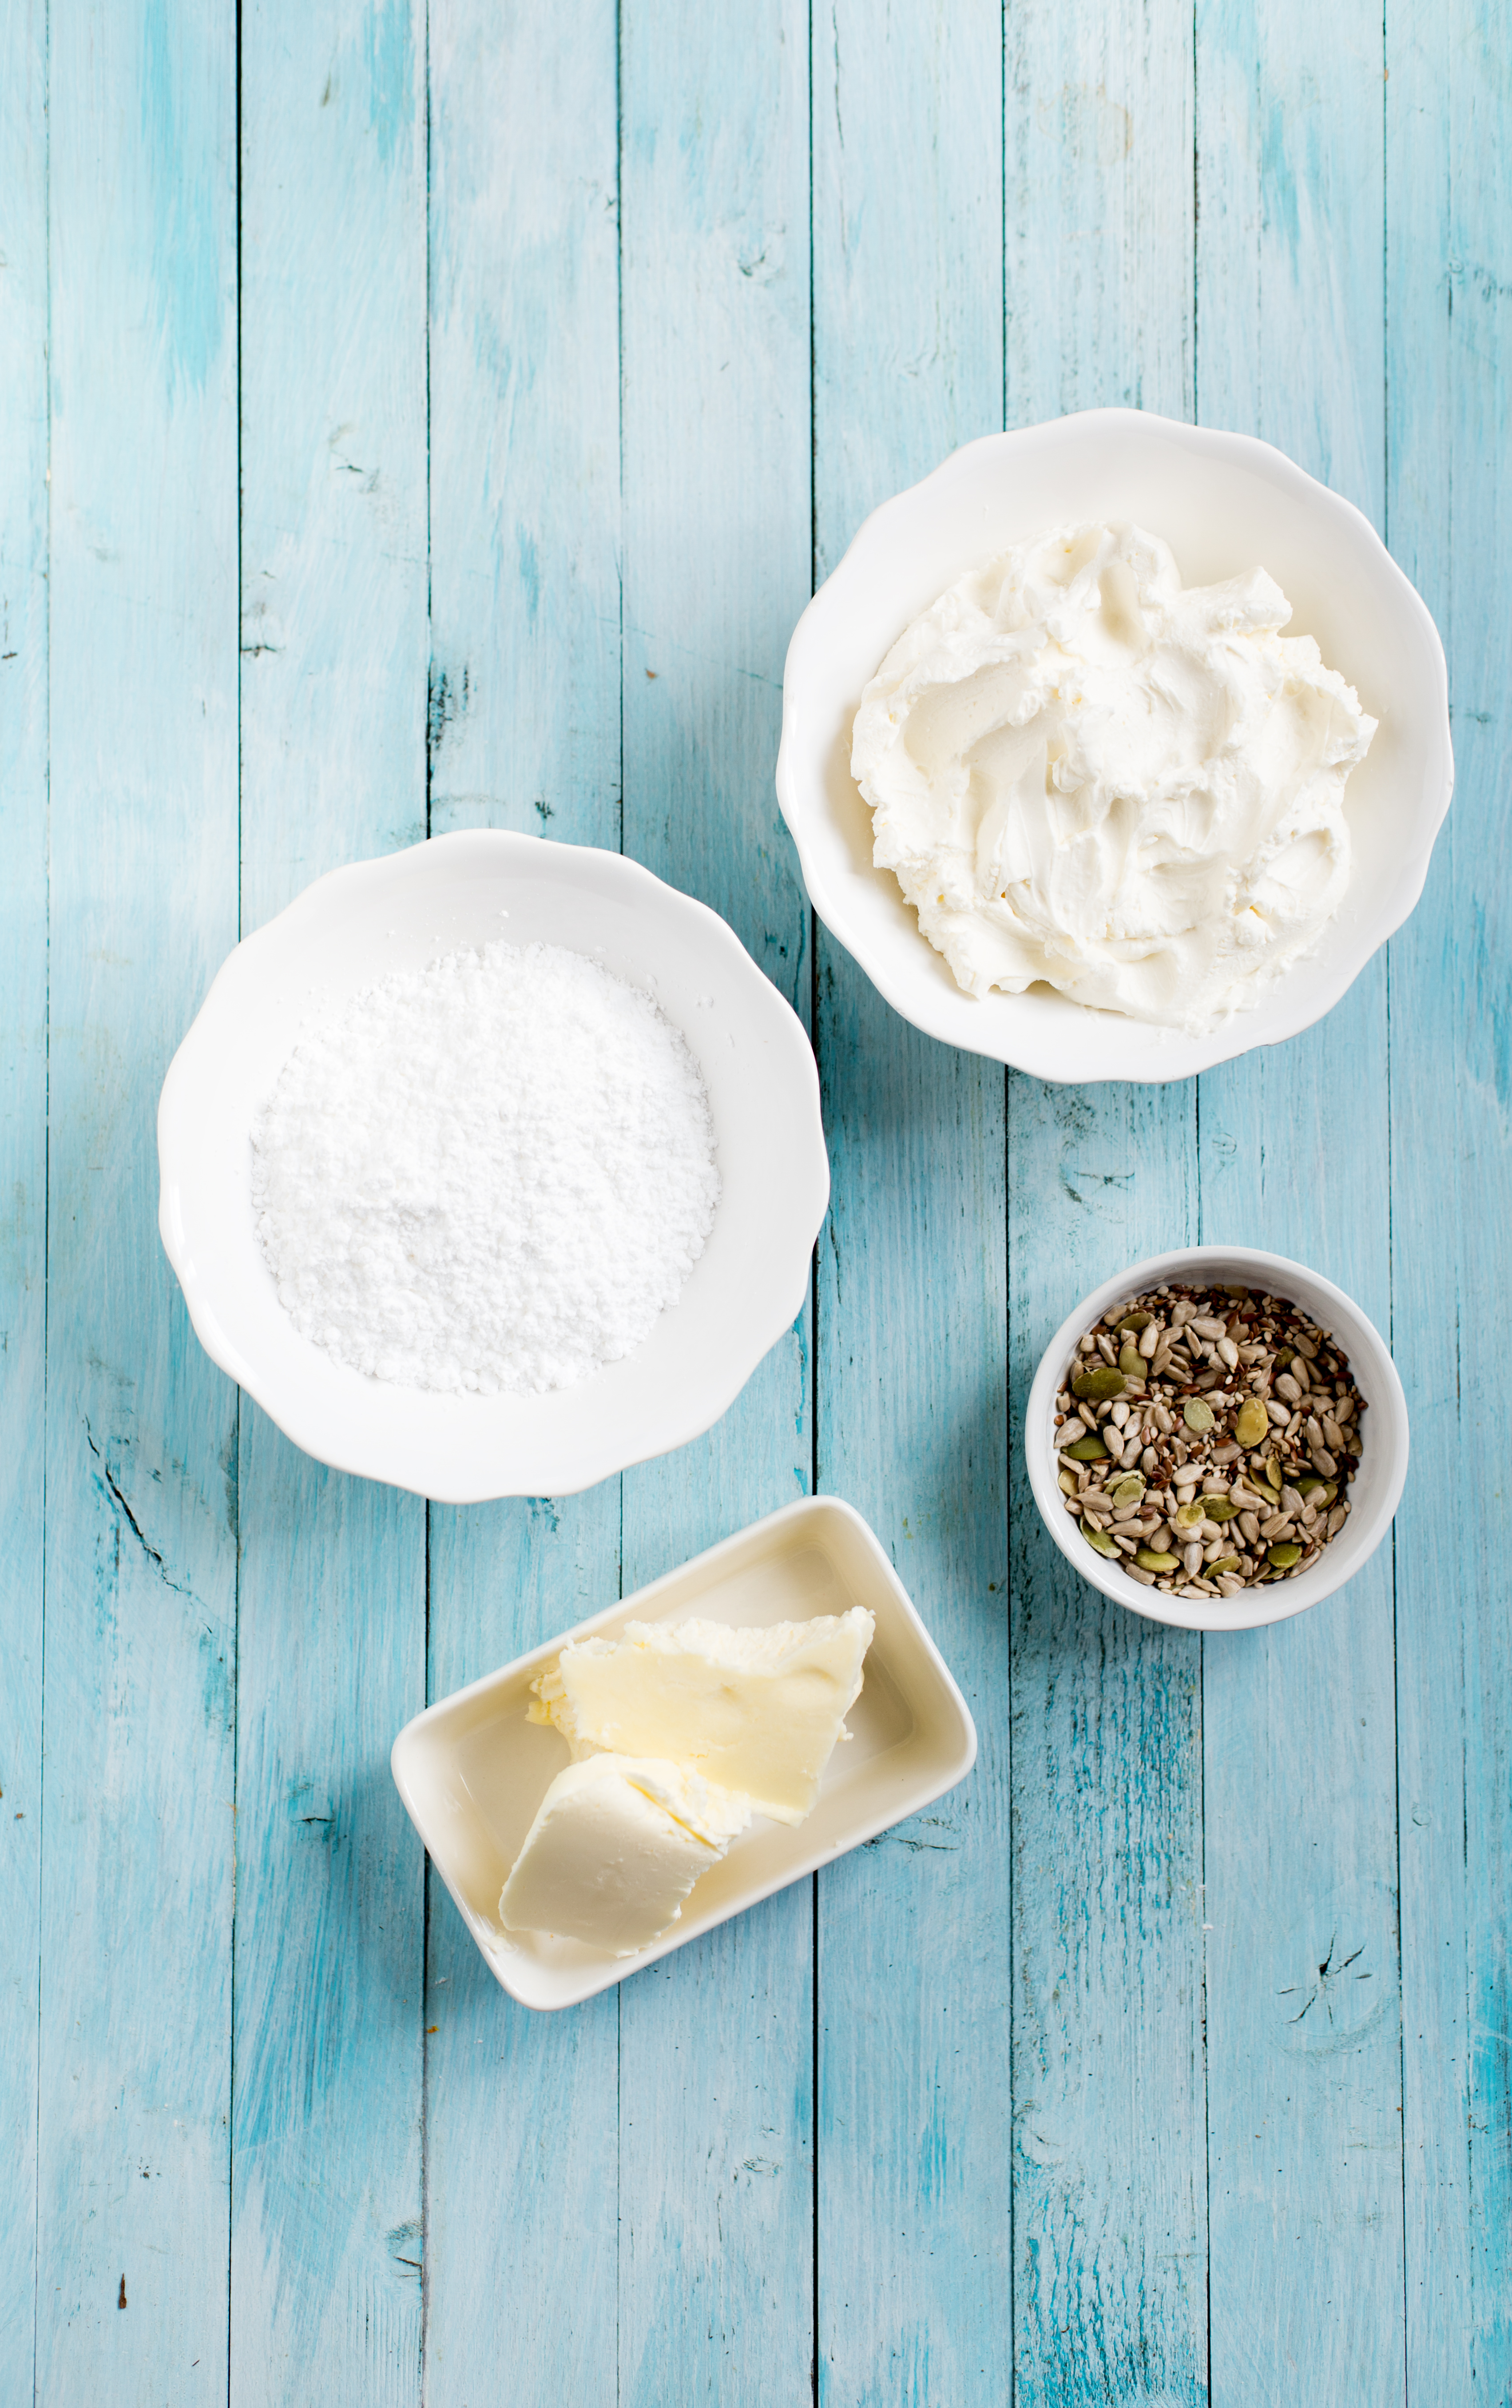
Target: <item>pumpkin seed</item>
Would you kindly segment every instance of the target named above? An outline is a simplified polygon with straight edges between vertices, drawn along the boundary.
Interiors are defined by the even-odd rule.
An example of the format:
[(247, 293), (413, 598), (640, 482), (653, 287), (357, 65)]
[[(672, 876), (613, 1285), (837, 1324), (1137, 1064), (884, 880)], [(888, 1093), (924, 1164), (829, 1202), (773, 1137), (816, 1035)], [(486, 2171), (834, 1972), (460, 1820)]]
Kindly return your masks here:
[(1069, 1497), (1075, 1497), (1077, 1492), (1077, 1474), (1063, 1468), (1058, 1476), (1058, 1484), (1063, 1492)]
[(1177, 1506), (1175, 1517), (1175, 1523), (1177, 1529), (1183, 1532), (1192, 1531), (1199, 1527), (1206, 1517), (1204, 1503), (1199, 1499)]
[(1117, 1557), (1119, 1550), (1111, 1537), (1105, 1531), (1085, 1522), (1081, 1526), (1084, 1536), (1095, 1551), (1105, 1557)]
[(1137, 1471), (1126, 1474), (1116, 1483), (1110, 1493), (1113, 1503), (1120, 1508), (1137, 1503), (1143, 1498), (1146, 1483)]
[(1136, 1553), (1134, 1560), (1137, 1566), (1149, 1572), (1158, 1574), (1173, 1572), (1180, 1569), (1180, 1558), (1174, 1554), (1155, 1551), (1148, 1548), (1140, 1548)]
[(1063, 1451), (1074, 1460), (1081, 1462), (1090, 1462), (1106, 1459), (1106, 1451), (1100, 1438), (1090, 1434)]
[(1203, 1398), (1189, 1398), (1183, 1404), (1182, 1416), (1188, 1429), (1197, 1434), (1206, 1433), (1215, 1426), (1216, 1417), (1210, 1405)]
[(1303, 1551), (1301, 1545), (1293, 1541), (1272, 1543), (1267, 1550), (1268, 1559), (1272, 1566), (1279, 1570), (1287, 1570), (1300, 1561)]
[(1073, 1393), (1080, 1399), (1102, 1402), (1123, 1395), (1126, 1384), (1124, 1374), (1114, 1366), (1105, 1366), (1077, 1373), (1072, 1381)]
[(1239, 1556), (1233, 1555), (1218, 1557), (1208, 1568), (1210, 1576), (1217, 1580), (1238, 1573), (1240, 1567)]
[(1128, 1378), (1143, 1379), (1147, 1369), (1146, 1363), (1137, 1347), (1132, 1340), (1126, 1340), (1120, 1351), (1118, 1361), (1120, 1371)]
[(1119, 1334), (1132, 1333), (1137, 1335), (1152, 1325), (1153, 1315), (1148, 1312), (1135, 1310), (1125, 1314), (1115, 1324)]
[(1263, 1438), (1269, 1426), (1268, 1418), (1263, 1402), (1259, 1398), (1251, 1398), (1241, 1407), (1234, 1427), (1234, 1436), (1244, 1449), (1253, 1449)]
[(1204, 1499), (1207, 1517), (1218, 1524), (1224, 1524), (1241, 1511), (1238, 1502), (1230, 1495), (1213, 1495)]

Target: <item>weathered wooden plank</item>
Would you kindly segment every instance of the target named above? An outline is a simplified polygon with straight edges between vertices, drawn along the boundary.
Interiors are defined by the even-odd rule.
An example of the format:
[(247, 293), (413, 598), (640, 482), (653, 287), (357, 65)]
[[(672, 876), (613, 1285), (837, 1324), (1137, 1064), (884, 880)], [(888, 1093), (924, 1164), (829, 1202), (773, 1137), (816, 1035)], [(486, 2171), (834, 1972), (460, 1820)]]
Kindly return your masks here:
[(1065, 411), (1119, 404), (1190, 418), (1193, 393), (1192, 13), (1174, 0), (1155, 0), (1141, 8), (1105, 8), (1087, 0), (1068, 8), (1031, 0), (1005, 10), (1006, 295), (1008, 423), (1020, 424)]
[[(1044, 1532), (1021, 1469), (1022, 1406), (1042, 1347), (1078, 1295), (1125, 1264), (1194, 1236), (1195, 1139), (1192, 1088), (1053, 1090), (1014, 1074), (1008, 1079), (1013, 1641), (1014, 2318), (1017, 2380), (1029, 2401), (1196, 2400), (1206, 2396), (1202, 1952), (1201, 1651), (1197, 1640), (1126, 1614), (1070, 1575)], [(1192, 351), (1191, 36), (1190, 15), (1166, 5), (1147, 13), (1037, 7), (1007, 16), (1006, 113), (1008, 423), (1026, 423), (1066, 409), (1119, 401), (1190, 415)]]
[[(385, 1763), (392, 1733), (424, 1698), (424, 1508), (418, 1499), (328, 1472), (299, 1454), (249, 1404), (242, 1412), (231, 2399), (235, 2401), (413, 2401), (420, 2388), (423, 1874)], [(424, 14), (403, 0), (377, 14), (351, 0), (327, 0), (294, 16), (263, 6), (242, 16), (243, 924), (254, 927), (320, 871), (424, 834), (427, 666)]]
[[(495, 2397), (504, 2383), (517, 2408), (616, 2397), (618, 2287), (618, 1992), (557, 2014), (530, 2014), (501, 1992), (439, 1882), (429, 1883), (425, 2152), (426, 2408), (450, 2408)], [(432, 1510), (430, 1693), (441, 1697), (602, 1608), (618, 1594), (618, 1482), (577, 1498)]]
[(30, 2397), (35, 2367), (39, 1914), (41, 1865), (47, 1078), (47, 236), (46, 15), (42, 0), (33, 0), (0, 18), (0, 189), (7, 196), (0, 337), (0, 1424), (6, 1434), (0, 1463), (0, 1928), (6, 1933), (0, 2000), (0, 2398)]
[[(789, 0), (747, 7), (663, 0), (621, 11), (624, 850), (723, 912), (781, 990), (806, 1010), (810, 976), (806, 914), (771, 788), (785, 640), (809, 590), (809, 493), (806, 14)], [(620, 2372), (621, 2400), (655, 2408), (670, 2395), (734, 2403), (806, 2395), (812, 2358), (812, 1894), (804, 1886), (679, 1952), (620, 1991)], [(623, 1579), (630, 1588), (807, 1487), (812, 1447), (806, 1312), (708, 1439), (624, 1477)]]
[[(1006, 2398), (1011, 2382), (1009, 2011), (1006, 1739), (1006, 1453), (1004, 1077), (1001, 1068), (925, 1040), (887, 1008), (847, 953), (819, 931), (818, 1033), (835, 1190), (820, 1253), (818, 1301), (819, 1486), (849, 1498), (877, 1526), (974, 1707), (982, 1750), (967, 1786), (820, 1876), (819, 1903), (818, 2396), (834, 2401)], [(884, 44), (867, 9), (848, 5), (814, 19), (815, 576), (827, 575), (865, 512), (959, 444), (1003, 423), (1000, 24), (992, 7), (935, 8), (892, 21)]]
[[(1393, 1338), (1413, 1413), (1414, 1470), (1396, 1526), (1396, 1639), (1403, 1986), (1407, 2394), (1413, 2402), (1501, 2401), (1512, 2392), (1512, 2323), (1505, 2277), (1512, 2240), (1512, 2154), (1508, 2148), (1508, 1898), (1512, 1893), (1512, 1656), (1505, 1601), (1509, 1533), (1500, 1398), (1509, 1195), (1506, 901), (1501, 862), (1508, 731), (1505, 607), (1512, 537), (1505, 488), (1512, 209), (1505, 133), (1512, 94), (1512, 48), (1502, 14), (1465, 6), (1390, 12), (1387, 22), (1388, 537), (1434, 611), (1448, 651), (1458, 792), (1422, 904), (1391, 949)], [(1455, 1543), (1445, 1544), (1447, 1499), (1462, 1508)]]
[(492, 824), (612, 847), (619, 842), (620, 687), (617, 23), (609, 0), (569, 11), (501, 11), (474, 0), (437, 0), (430, 21), (432, 605), (431, 829)]
[(1204, 2401), (1206, 2397), (1202, 1938), (1202, 1654), (1198, 1639), (1126, 1614), (1078, 1581), (1052, 1548), (1020, 1468), (1024, 1398), (1045, 1344), (1078, 1296), (1145, 1254), (1192, 1240), (1196, 1218), (1190, 1090), (1054, 1088), (1010, 1077), (1010, 1375), (1013, 1402), (1012, 1875), (1015, 2323), (1019, 2382), (1032, 2401)]
[(235, 930), (235, 66), (232, 16), (170, 1), (54, 0), (50, 11), (50, 940), (46, 1687), (39, 2129), (38, 2400), (159, 2402), (168, 2386), (224, 2386), (233, 1819), (235, 1397), (197, 1348), (156, 1239), (155, 1098), (171, 1053)]
[[(620, 823), (618, 65), (615, 12), (502, 12), (474, 0), (442, 0), (431, 16), (432, 829), (479, 824), (530, 827), (558, 839), (617, 846)], [(492, 2398), (505, 2370), (518, 2404), (613, 2399), (617, 2382), (618, 2001), (612, 1992), (563, 2015), (530, 2015), (500, 1993), (439, 1883), (429, 1890), (426, 2089), (426, 2398), (432, 2408)], [(439, 1697), (597, 1610), (619, 1593), (620, 1485), (614, 1480), (581, 1497), (430, 1511), (428, 1695)], [(501, 2280), (500, 2234), (508, 2232), (508, 2276)]]
[[(1277, 1629), (1207, 1644), (1205, 1662), (1212, 2353), (1214, 2392), (1268, 2401), (1292, 2397), (1300, 2378), (1319, 2397), (1393, 2399), (1403, 2391), (1402, 2208), (1391, 1572), (1390, 1550), (1321, 1610)], [(1310, 16), (1295, 4), (1232, 7), (1207, 0), (1198, 12), (1199, 410), (1205, 421), (1263, 434), (1380, 520), (1383, 496), (1381, 23), (1363, 5), (1334, 11), (1325, 60)], [(1323, 1025), (1292, 1044), (1245, 1058), (1201, 1082), (1202, 1230), (1205, 1240), (1255, 1240), (1319, 1267), (1391, 1326), (1385, 961), (1377, 961)]]

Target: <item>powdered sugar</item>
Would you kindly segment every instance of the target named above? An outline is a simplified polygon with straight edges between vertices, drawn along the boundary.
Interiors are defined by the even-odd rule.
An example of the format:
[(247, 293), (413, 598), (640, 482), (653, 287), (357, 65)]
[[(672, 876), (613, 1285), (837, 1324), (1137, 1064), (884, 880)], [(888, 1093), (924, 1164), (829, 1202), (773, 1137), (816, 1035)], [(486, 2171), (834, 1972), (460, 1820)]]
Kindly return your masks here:
[(575, 1383), (635, 1348), (677, 1297), (706, 1242), (720, 1190), (712, 1124), (701, 1076), (683, 1039), (649, 996), (582, 955), (553, 945), (492, 943), (381, 981), (303, 1034), (252, 1129), (252, 1196), (260, 1240), (283, 1304), (299, 1329), (340, 1361), (384, 1381), (432, 1390), (541, 1391)]

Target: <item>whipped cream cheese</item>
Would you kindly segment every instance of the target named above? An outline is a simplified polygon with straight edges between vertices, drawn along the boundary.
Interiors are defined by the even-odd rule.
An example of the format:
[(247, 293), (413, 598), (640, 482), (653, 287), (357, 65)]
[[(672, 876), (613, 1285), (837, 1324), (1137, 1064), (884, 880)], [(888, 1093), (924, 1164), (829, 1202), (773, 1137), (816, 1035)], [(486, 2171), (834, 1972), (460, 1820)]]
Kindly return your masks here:
[(744, 1797), (757, 1812), (792, 1827), (803, 1821), (814, 1804), (820, 1776), (863, 1684), (863, 1662), (875, 1632), (871, 1612), (855, 1607), (844, 1614), (760, 1627), (734, 1627), (697, 1619), (677, 1625), (629, 1623), (620, 1641), (593, 1638), (563, 1648), (556, 1666), (536, 1678), (531, 1719), (554, 1724), (575, 1750), (606, 1749), (672, 1760)]
[(750, 1821), (749, 1803), (672, 1763), (605, 1753), (564, 1767), (549, 1785), (500, 1897), (500, 1917), (506, 1929), (534, 1929), (578, 1939), (618, 1956), (630, 1954), (661, 1935), (680, 1915), (682, 1905), (699, 1876), (724, 1856), (731, 1842)]
[(1063, 525), (970, 571), (904, 632), (864, 690), (853, 726), (852, 772), (874, 814), (874, 861), (894, 872), (924, 934), (971, 995), (1046, 982), (1078, 1002), (1196, 1033), (1254, 1003), (1316, 942), (1343, 898), (1351, 863), (1344, 789), (1377, 726), (1309, 637), (1282, 637), (1292, 609), (1278, 586), (1260, 566), (1214, 586), (1184, 588), (1169, 545), (1133, 524)]

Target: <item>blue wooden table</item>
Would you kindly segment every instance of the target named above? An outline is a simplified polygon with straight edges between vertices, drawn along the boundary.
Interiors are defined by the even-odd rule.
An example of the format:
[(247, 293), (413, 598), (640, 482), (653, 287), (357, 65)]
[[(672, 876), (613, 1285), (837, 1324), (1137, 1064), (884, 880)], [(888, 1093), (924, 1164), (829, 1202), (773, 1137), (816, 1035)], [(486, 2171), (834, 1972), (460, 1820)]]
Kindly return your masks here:
[[(1508, 2017), (1512, 977), (1507, 836), (1512, 42), (1492, 1), (1271, 0), (12, 0), (0, 13), (0, 2401), (53, 2407), (741, 2402), (1493, 2408), (1512, 2396)], [(771, 788), (787, 634), (867, 509), (970, 437), (1110, 401), (1262, 434), (1362, 506), (1426, 596), (1448, 643), (1460, 789), (1419, 911), (1321, 1026), (1181, 1087), (1051, 1089), (917, 1037), (810, 919)], [(583, 1496), (454, 1511), (332, 1474), (300, 1455), (201, 1355), (156, 1240), (153, 1104), (168, 1059), (226, 951), (332, 866), (478, 824), (622, 848), (721, 911), (814, 1030), (835, 1180), (807, 1311), (706, 1440)], [(814, 1485), (872, 1519), (971, 1699), (983, 1742), (975, 1775), (933, 1811), (577, 2012), (533, 2017), (495, 1988), (406, 1823), (386, 1768), (391, 1736), (417, 1708)], [(1054, 1556), (1020, 1471), (1018, 1415), (1039, 1349), (1080, 1292), (1141, 1254), (1201, 1236), (1299, 1254), (1349, 1289), (1391, 1337), (1413, 1412), (1415, 1461), (1392, 1545), (1325, 1608), (1275, 1630), (1203, 1642), (1109, 1607)]]

